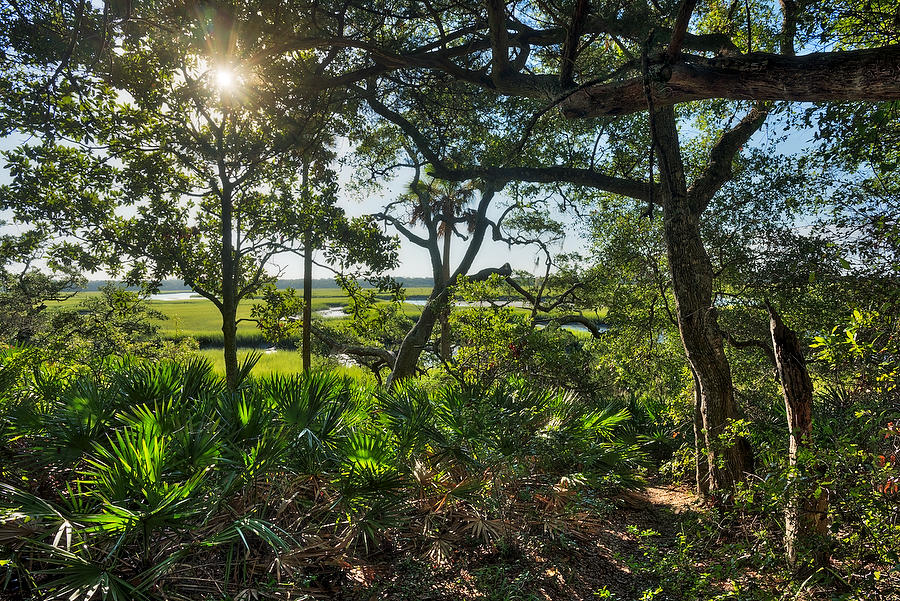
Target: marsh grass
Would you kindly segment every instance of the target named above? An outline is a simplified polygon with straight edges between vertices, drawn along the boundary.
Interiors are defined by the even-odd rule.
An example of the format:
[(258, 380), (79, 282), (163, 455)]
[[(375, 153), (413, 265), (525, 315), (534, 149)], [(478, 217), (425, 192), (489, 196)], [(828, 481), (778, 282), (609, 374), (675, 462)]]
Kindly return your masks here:
[[(151, 306), (165, 315), (167, 319), (160, 322), (160, 332), (163, 337), (171, 339), (194, 338), (202, 349), (222, 347), (221, 315), (211, 301), (201, 298), (195, 298), (186, 300), (150, 301)], [(238, 347), (245, 348), (262, 349), (273, 345), (266, 341), (251, 319), (251, 308), (262, 301), (252, 298), (240, 303), (237, 315), (239, 321), (237, 332)], [(313, 290), (312, 311), (318, 311), (334, 307), (346, 306), (349, 300), (343, 290), (338, 288), (318, 288)], [(72, 298), (52, 305), (59, 308), (73, 308), (84, 299), (97, 294), (96, 292), (80, 292)], [(404, 302), (401, 309), (403, 314), (415, 322), (422, 313), (422, 306)], [(407, 288), (407, 299), (424, 299), (430, 294), (431, 289), (426, 287)], [(288, 340), (278, 346), (292, 350), (296, 341)], [(526, 309), (514, 308), (514, 312), (529, 313)], [(387, 295), (382, 295), (382, 302), (387, 302)]]
[[(263, 353), (260, 359), (252, 371), (252, 376), (261, 377), (276, 374), (292, 374), (302, 372), (301, 356), (297, 351), (285, 350)], [(314, 370), (326, 369), (342, 376), (350, 376), (361, 382), (367, 382), (373, 378), (368, 371), (360, 367), (338, 365), (334, 361), (318, 356), (313, 356), (312, 361)], [(211, 362), (215, 372), (221, 376), (225, 376), (224, 355), (220, 349), (205, 349), (196, 353)], [(253, 350), (240, 350), (238, 354), (239, 361), (243, 361)]]
[[(167, 338), (194, 337), (202, 347), (222, 346), (221, 317), (214, 304), (203, 297), (184, 300), (150, 301), (150, 305), (168, 318), (160, 323), (161, 328), (160, 333)], [(237, 333), (239, 346), (257, 348), (267, 344), (254, 323), (250, 321), (252, 307), (262, 301), (256, 299), (247, 299), (239, 305), (237, 315), (239, 320)], [(347, 306), (348, 298), (341, 288), (319, 288), (313, 290), (312, 311), (318, 311), (334, 307)], [(98, 294), (95, 292), (80, 292), (73, 297), (64, 301), (51, 304), (51, 308), (72, 309), (85, 299)], [(421, 314), (421, 307), (405, 304), (403, 308), (405, 314), (415, 319)], [(431, 292), (429, 288), (413, 288), (408, 291), (409, 296), (422, 297)]]

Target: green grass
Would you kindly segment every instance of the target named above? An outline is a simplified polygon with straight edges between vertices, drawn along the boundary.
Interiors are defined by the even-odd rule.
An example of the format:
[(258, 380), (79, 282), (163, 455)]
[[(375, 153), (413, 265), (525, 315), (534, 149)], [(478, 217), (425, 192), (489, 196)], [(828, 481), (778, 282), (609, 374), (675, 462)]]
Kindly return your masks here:
[[(221, 316), (214, 304), (205, 298), (195, 298), (189, 300), (155, 301), (149, 302), (154, 309), (166, 315), (167, 319), (160, 323), (162, 335), (169, 338), (191, 337), (197, 340), (202, 348), (221, 347), (223, 336), (221, 330)], [(313, 290), (312, 310), (317, 311), (332, 307), (345, 306), (349, 300), (341, 288), (318, 288)], [(246, 348), (258, 348), (269, 345), (252, 321), (239, 321), (237, 332), (238, 346)], [(262, 301), (256, 299), (247, 299), (238, 306), (237, 319), (249, 319), (252, 307)], [(94, 292), (82, 292), (70, 299), (55, 304), (60, 307), (72, 308), (87, 297), (98, 294)], [(404, 303), (401, 309), (406, 316), (416, 321), (421, 314), (423, 306)], [(432, 290), (427, 287), (407, 288), (406, 295), (410, 299), (427, 297)], [(526, 309), (515, 308), (516, 312), (529, 313)], [(598, 314), (601, 319), (605, 316), (607, 310), (603, 310)], [(383, 302), (388, 298), (382, 295)]]
[[(201, 297), (185, 300), (161, 301), (150, 301), (151, 307), (165, 315), (167, 319), (161, 322), (161, 335), (171, 338), (194, 337), (202, 347), (222, 346), (221, 316), (218, 310), (212, 302)], [(345, 306), (349, 300), (341, 288), (321, 288), (313, 290), (312, 310), (317, 311), (337, 306)], [(267, 343), (253, 321), (239, 321), (237, 332), (238, 345), (244, 347), (258, 347)], [(250, 319), (251, 308), (262, 301), (256, 299), (247, 299), (238, 306), (237, 319)], [(99, 293), (93, 292), (82, 292), (69, 299), (55, 304), (59, 308), (72, 308), (86, 298)], [(421, 312), (412, 307), (412, 314), (417, 315)], [(430, 289), (413, 289), (417, 291), (425, 290), (428, 294)]]
[[(220, 313), (213, 303), (206, 299), (193, 299), (182, 301), (151, 301), (151, 306), (169, 318), (162, 322), (162, 332), (167, 335), (181, 335), (194, 336), (201, 334), (217, 333), (221, 336), (222, 321)], [(259, 303), (256, 299), (240, 303), (237, 315), (238, 319), (249, 319), (252, 307)], [(253, 322), (244, 321), (238, 323), (238, 335), (258, 334), (258, 330)]]
[[(151, 301), (152, 307), (166, 315), (169, 319), (162, 323), (161, 331), (164, 336), (173, 337), (189, 336), (195, 338), (203, 347), (222, 345), (221, 317), (215, 306), (207, 299), (192, 299), (183, 301)], [(342, 289), (313, 289), (312, 310), (317, 311), (333, 307), (346, 306), (348, 298)], [(245, 347), (257, 347), (266, 343), (253, 321), (243, 321), (238, 323), (238, 345)], [(249, 319), (252, 307), (260, 302), (258, 299), (249, 299), (239, 305), (237, 317), (241, 319)], [(421, 315), (422, 307), (404, 303), (402, 309), (404, 314), (414, 319)], [(430, 288), (414, 288), (409, 292), (410, 296), (427, 296), (430, 292)]]
[[(285, 374), (298, 373), (302, 371), (302, 366), (300, 353), (296, 351), (279, 350), (279, 351), (263, 353), (259, 361), (252, 371), (253, 375), (259, 377), (277, 373)], [(311, 362), (314, 370), (323, 368), (364, 381), (372, 379), (372, 375), (366, 370), (357, 366), (335, 366), (334, 362), (314, 355)], [(221, 349), (205, 349), (196, 353), (211, 362), (215, 371), (221, 375), (225, 373), (224, 355)], [(243, 361), (253, 350), (241, 350), (238, 354), (239, 361)]]

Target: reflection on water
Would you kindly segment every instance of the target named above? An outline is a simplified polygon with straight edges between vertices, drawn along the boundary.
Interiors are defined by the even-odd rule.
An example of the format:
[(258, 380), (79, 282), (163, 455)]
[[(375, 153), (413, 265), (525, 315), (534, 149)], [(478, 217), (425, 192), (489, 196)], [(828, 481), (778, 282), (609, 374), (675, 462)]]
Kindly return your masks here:
[[(149, 298), (154, 301), (183, 301), (204, 298), (193, 292), (176, 292), (174, 293), (163, 293), (151, 295)], [(317, 315), (326, 319), (347, 317), (344, 306), (333, 306), (328, 308), (316, 311)], [(570, 331), (577, 332), (589, 333), (588, 328), (580, 324), (566, 324), (559, 327)], [(406, 303), (419, 306), (424, 306), (427, 299), (408, 299)], [(458, 302), (457, 306), (471, 307), (484, 305), (475, 303)], [(598, 323), (595, 325), (599, 331), (603, 332), (609, 329), (606, 324)], [(521, 301), (515, 301), (511, 306), (522, 306)], [(546, 327), (546, 323), (537, 323), (539, 329)], [(266, 352), (274, 352), (274, 346), (273, 349), (267, 349)], [(300, 319), (300, 316), (294, 316), (293, 319)]]
[[(574, 323), (570, 323), (559, 326), (561, 329), (565, 329), (574, 332), (590, 333), (590, 331), (585, 325)], [(606, 324), (600, 323), (595, 323), (596, 329), (601, 333), (608, 331), (610, 327)], [(538, 323), (536, 327), (541, 330), (546, 327), (547, 323)]]
[[(488, 307), (492, 305), (488, 302), (474, 302), (456, 301), (453, 306), (466, 307)], [(523, 301), (504, 301), (497, 303), (505, 306), (523, 308), (531, 308), (528, 304)], [(404, 300), (404, 303), (419, 306), (424, 306), (427, 302), (427, 298), (414, 298)]]
[[(570, 323), (559, 326), (563, 329), (574, 332), (590, 333), (590, 331), (585, 325), (574, 323)], [(454, 306), (469, 307), (486, 307), (491, 305), (486, 302), (475, 303), (473, 302), (456, 302)], [(415, 298), (404, 300), (405, 303), (423, 307), (427, 302), (427, 298)], [(525, 301), (509, 301), (504, 305), (519, 308), (531, 308)], [(602, 323), (595, 323), (597, 330), (602, 333), (609, 330), (609, 325)], [(548, 324), (545, 322), (540, 322), (536, 325), (538, 329), (543, 329)]]
[(175, 292), (173, 293), (163, 293), (150, 295), (149, 299), (153, 301), (180, 301), (204, 298), (193, 292)]

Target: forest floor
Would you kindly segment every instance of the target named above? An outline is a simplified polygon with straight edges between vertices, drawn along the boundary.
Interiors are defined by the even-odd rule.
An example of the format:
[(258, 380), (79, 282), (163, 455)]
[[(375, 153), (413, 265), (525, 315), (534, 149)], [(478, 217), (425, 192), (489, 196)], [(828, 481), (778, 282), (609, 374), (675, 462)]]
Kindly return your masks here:
[(641, 489), (619, 493), (598, 504), (597, 510), (578, 515), (560, 535), (518, 533), (515, 544), (489, 552), (483, 548), (460, 549), (449, 562), (438, 566), (422, 558), (395, 558), (352, 568), (339, 587), (304, 591), (315, 598), (345, 601), (438, 601), (475, 600), (500, 601), (806, 601), (823, 599), (849, 601), (900, 601), (900, 569), (891, 571), (870, 592), (854, 593), (833, 581), (812, 578), (791, 582), (783, 565), (780, 536), (776, 533), (760, 534), (757, 515), (722, 521), (722, 513), (702, 503), (688, 486), (650, 482)]
[(317, 597), (356, 601), (397, 600), (430, 600), (485, 599), (493, 601), (584, 600), (636, 600), (661, 598), (653, 577), (640, 568), (648, 539), (652, 538), (653, 552), (666, 554), (668, 545), (675, 547), (685, 518), (695, 520), (705, 509), (688, 487), (676, 485), (649, 485), (642, 489), (625, 492), (609, 499), (609, 508), (597, 515), (581, 517), (577, 528), (560, 535), (527, 539), (506, 551), (460, 553), (448, 564), (436, 565), (424, 560), (407, 559), (396, 562), (355, 567), (349, 579), (339, 590), (309, 590)]
[[(861, 594), (810, 579), (791, 583), (782, 564), (780, 535), (762, 536), (754, 524), (759, 515), (723, 520), (721, 512), (700, 501), (688, 486), (650, 482), (642, 488), (594, 498), (588, 507), (542, 531), (541, 521), (509, 534), (510, 543), (495, 539), (491, 545), (461, 545), (451, 550), (447, 561), (437, 562), (418, 551), (383, 548), (368, 555), (365, 561), (350, 555), (333, 555), (307, 573), (309, 579), (301, 586), (286, 583), (266, 589), (245, 589), (228, 599), (247, 601), (268, 599), (334, 601), (698, 601), (900, 601), (900, 569), (883, 572), (881, 583)], [(217, 576), (195, 579), (207, 595), (187, 598), (212, 599), (209, 586)], [(0, 601), (22, 599), (5, 594), (0, 586)]]

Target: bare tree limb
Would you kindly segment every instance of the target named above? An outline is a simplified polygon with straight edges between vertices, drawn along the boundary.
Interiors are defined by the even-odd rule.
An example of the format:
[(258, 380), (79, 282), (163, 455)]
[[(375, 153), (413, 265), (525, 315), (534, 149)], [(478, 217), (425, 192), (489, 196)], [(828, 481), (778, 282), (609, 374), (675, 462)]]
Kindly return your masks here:
[(356, 345), (342, 343), (336, 340), (332, 337), (322, 328), (313, 325), (312, 331), (329, 349), (329, 351), (335, 354), (346, 354), (361, 357), (366, 357), (379, 359), (389, 366), (393, 364), (396, 359), (396, 355), (392, 352), (385, 348)]
[(577, 323), (587, 328), (594, 338), (600, 338), (602, 335), (602, 331), (598, 329), (594, 321), (581, 315), (573, 314), (568, 314), (570, 315), (555, 316), (549, 319), (549, 321), (563, 325), (571, 323)]
[(761, 350), (766, 356), (774, 367), (775, 365), (775, 355), (773, 349), (763, 341), (751, 339), (752, 340), (740, 340), (736, 338), (730, 333), (724, 330), (720, 330), (723, 337), (730, 345), (738, 349), (755, 348)]

